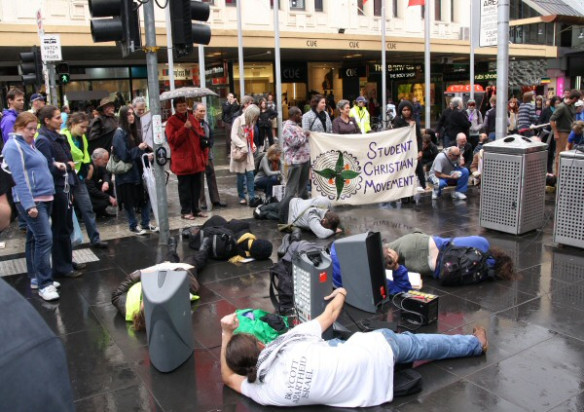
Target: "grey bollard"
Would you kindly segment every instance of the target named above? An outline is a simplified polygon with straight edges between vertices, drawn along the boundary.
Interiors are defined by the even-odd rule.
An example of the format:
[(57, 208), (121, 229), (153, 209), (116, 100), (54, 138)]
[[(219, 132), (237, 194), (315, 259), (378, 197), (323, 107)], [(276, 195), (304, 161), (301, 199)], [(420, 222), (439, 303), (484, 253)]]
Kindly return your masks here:
[(141, 277), (147, 337), (151, 363), (158, 370), (162, 372), (170, 372), (184, 363), (191, 355), (194, 349), (188, 278), (186, 271), (161, 271), (154, 273), (143, 273)]

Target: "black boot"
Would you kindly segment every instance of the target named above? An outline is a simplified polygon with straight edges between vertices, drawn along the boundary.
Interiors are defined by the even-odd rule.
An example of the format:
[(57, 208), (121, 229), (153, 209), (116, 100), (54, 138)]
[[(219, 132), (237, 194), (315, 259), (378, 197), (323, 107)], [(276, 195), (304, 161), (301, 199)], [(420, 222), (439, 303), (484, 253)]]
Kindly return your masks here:
[(208, 256), (210, 252), (212, 247), (212, 242), (210, 237), (205, 237), (207, 238), (204, 238), (199, 249), (199, 251), (201, 251), (207, 253)]

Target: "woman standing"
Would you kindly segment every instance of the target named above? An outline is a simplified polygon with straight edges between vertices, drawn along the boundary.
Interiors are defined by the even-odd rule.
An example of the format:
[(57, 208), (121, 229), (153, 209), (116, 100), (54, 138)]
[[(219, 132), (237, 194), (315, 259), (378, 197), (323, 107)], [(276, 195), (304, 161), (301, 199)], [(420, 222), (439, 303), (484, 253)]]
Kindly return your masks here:
[[(39, 296), (48, 301), (59, 299), (59, 295), (56, 289), (60, 284), (53, 281), (53, 276), (51, 268), (51, 254), (53, 239), (50, 220), (55, 189), (54, 181), (48, 166), (46, 157), (35, 148), (34, 137), (37, 130), (38, 120), (32, 113), (22, 112), (16, 119), (14, 126), (15, 132), (7, 142), (3, 150), (5, 160), (9, 167), (15, 184), (12, 190), (14, 201), (19, 214), (25, 219), (27, 226), (25, 254), (31, 289), (39, 288)], [(53, 162), (52, 166), (62, 171), (66, 169), (65, 163)]]
[[(555, 159), (556, 142), (553, 135), (552, 131), (551, 126), (546, 126), (542, 131), (540, 135), (542, 141), (548, 144), (547, 174), (553, 174), (553, 167)], [(554, 96), (549, 99), (550, 105), (544, 108), (540, 116), (539, 120), (539, 124), (545, 124), (550, 122), (550, 119), (555, 110), (557, 105), (561, 104), (561, 100), (559, 96)]]
[[(147, 230), (154, 232), (158, 231), (157, 227), (150, 224), (150, 203), (147, 198), (142, 182), (139, 171), (139, 165), (141, 158), (148, 146), (146, 143), (138, 141), (135, 120), (134, 110), (128, 106), (121, 106), (120, 111), (119, 126), (113, 136), (113, 143), (112, 156), (116, 156), (119, 160), (128, 163), (132, 163), (132, 167), (125, 173), (116, 175), (115, 181), (118, 204), (120, 208), (124, 208), (128, 218), (130, 231), (137, 235), (145, 235)], [(141, 226), (139, 226), (135, 214), (135, 207), (141, 207)]]
[(246, 184), (250, 207), (255, 207), (260, 204), (260, 200), (255, 197), (254, 184), (254, 176), (255, 164), (253, 155), (257, 149), (254, 140), (254, 131), (255, 125), (259, 118), (260, 110), (256, 105), (251, 104), (244, 110), (243, 114), (236, 118), (232, 126), (231, 147), (230, 172), (237, 174), (237, 186), (239, 203), (243, 205), (247, 204), (244, 191), (244, 184)]
[(67, 117), (67, 127), (60, 132), (66, 136), (75, 166), (75, 172), (79, 178), (77, 183), (73, 189), (73, 198), (75, 206), (80, 213), (86, 228), (92, 246), (99, 248), (107, 248), (107, 243), (102, 241), (96, 223), (96, 217), (88, 190), (85, 182), (91, 162), (91, 158), (88, 152), (88, 142), (85, 134), (89, 124), (88, 116), (82, 112), (76, 112)]
[[(59, 133), (62, 121), (61, 114), (57, 107), (49, 105), (39, 110), (38, 115), (41, 126), (38, 137), (35, 143), (39, 151), (45, 156), (54, 180), (55, 190), (51, 217), (53, 238), (52, 253), (53, 277), (77, 277), (83, 274), (73, 269), (71, 235), (73, 231), (72, 210), (72, 200), (71, 193), (78, 180), (75, 170), (75, 166), (70, 149), (65, 137)], [(55, 161), (66, 165), (66, 170), (55, 166)]]
[(326, 111), (326, 100), (321, 94), (317, 94), (312, 97), (310, 104), (311, 110), (305, 113), (302, 117), (302, 128), (306, 131), (314, 131), (319, 132), (332, 133), (332, 123), (329, 115)]
[(535, 113), (538, 117), (541, 116), (542, 113), (544, 108), (544, 100), (542, 95), (537, 95), (535, 99)]
[(339, 134), (361, 134), (361, 131), (359, 127), (355, 118), (349, 115), (351, 108), (349, 100), (340, 100), (337, 104), (337, 109), (339, 110), (340, 116), (334, 119), (332, 123), (332, 133)]
[(281, 156), (282, 152), (278, 145), (273, 145), (269, 147), (266, 155), (262, 159), (260, 163), (259, 168), (254, 180), (256, 187), (264, 191), (267, 201), (272, 197), (272, 187), (279, 184), (281, 177), (282, 167)]
[(518, 132), (518, 100), (514, 97), (509, 100), (508, 105), (508, 116), (509, 120), (508, 133), (513, 134)]
[(258, 139), (254, 142), (260, 151), (264, 151), (263, 150), (265, 143), (265, 138), (268, 137), (269, 146), (272, 146), (274, 142), (272, 131), (272, 120), (277, 117), (277, 112), (276, 112), (268, 107), (266, 99), (262, 98), (259, 104), (260, 112), (258, 122), (259, 134)]
[(426, 189), (426, 181), (422, 163), (423, 151), (423, 145), (420, 125), (413, 117), (413, 106), (411, 102), (407, 100), (402, 100), (398, 106), (397, 115), (392, 122), (393, 128), (410, 127), (415, 126), (415, 130), (418, 150), (418, 154), (416, 172), (419, 181), (418, 192), (424, 192)]

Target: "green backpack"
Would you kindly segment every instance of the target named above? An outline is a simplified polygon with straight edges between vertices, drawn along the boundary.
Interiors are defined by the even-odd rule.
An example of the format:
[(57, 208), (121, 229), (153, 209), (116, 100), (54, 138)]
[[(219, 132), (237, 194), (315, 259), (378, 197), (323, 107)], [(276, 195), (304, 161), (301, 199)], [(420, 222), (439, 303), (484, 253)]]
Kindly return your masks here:
[(239, 322), (239, 327), (233, 333), (247, 333), (254, 336), (263, 343), (266, 344), (272, 341), (282, 334), (289, 330), (288, 318), (267, 312), (260, 309), (241, 309), (235, 311)]

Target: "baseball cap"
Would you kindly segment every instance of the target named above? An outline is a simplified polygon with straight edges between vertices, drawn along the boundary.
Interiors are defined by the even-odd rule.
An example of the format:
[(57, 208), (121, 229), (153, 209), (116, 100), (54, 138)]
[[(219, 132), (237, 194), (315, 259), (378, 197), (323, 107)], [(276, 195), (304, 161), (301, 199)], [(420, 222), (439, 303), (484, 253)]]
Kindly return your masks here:
[(584, 102), (582, 100), (578, 100), (574, 105), (576, 106), (574, 107), (579, 107), (584, 106)]
[(357, 97), (356, 102), (362, 102), (366, 103), (367, 101), (368, 100), (364, 97), (362, 96), (358, 96), (360, 97)]
[(33, 102), (39, 100), (45, 101), (45, 99), (43, 95), (38, 93), (35, 93), (31, 96), (30, 101), (31, 102)]

